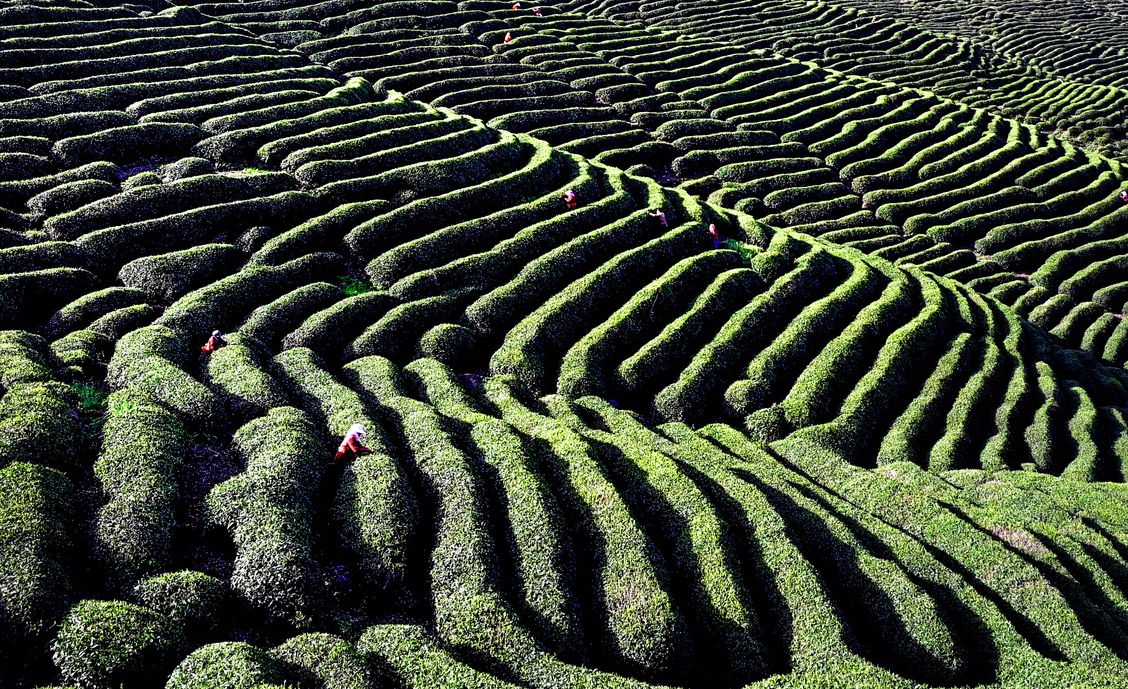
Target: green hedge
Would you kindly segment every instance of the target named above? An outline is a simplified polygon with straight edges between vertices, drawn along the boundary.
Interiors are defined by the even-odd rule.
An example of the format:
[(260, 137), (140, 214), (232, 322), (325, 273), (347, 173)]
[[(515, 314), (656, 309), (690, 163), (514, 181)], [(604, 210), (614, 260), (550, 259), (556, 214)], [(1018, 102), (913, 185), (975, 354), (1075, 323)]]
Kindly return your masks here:
[(945, 346), (947, 351), (942, 355), (935, 369), (928, 376), (919, 394), (913, 398), (893, 424), (882, 440), (877, 456), (878, 465), (907, 461), (922, 467), (928, 467), (928, 451), (944, 431), (945, 415), (960, 387), (965, 383), (970, 368), (981, 357), (982, 344), (967, 333), (960, 333)]
[[(93, 231), (148, 220), (204, 207), (233, 202), (252, 197), (259, 193), (266, 195), (287, 190), (285, 177), (274, 174), (268, 176), (238, 179), (223, 175), (211, 174), (153, 186), (134, 189), (105, 199), (73, 212), (51, 218), (45, 222), (44, 228), (51, 236), (63, 239), (74, 239)], [(274, 182), (275, 189), (270, 189), (269, 182)], [(260, 184), (264, 178), (269, 185)]]
[(303, 158), (331, 158), (334, 152), (344, 155), (348, 153), (369, 153), (375, 150), (364, 150), (366, 141), (384, 140), (379, 134), (381, 129), (400, 130), (394, 140), (400, 140), (404, 134), (418, 126), (435, 121), (435, 113), (419, 104), (420, 111), (403, 111), (399, 108), (378, 107), (385, 104), (371, 105), (372, 117), (321, 128), (307, 133), (286, 137), (267, 143), (258, 149), (257, 156), (260, 162), (270, 167), (286, 166), (290, 171), (299, 168)]
[[(425, 223), (440, 229), (477, 219), (492, 212), (536, 199), (565, 181), (576, 163), (571, 156), (561, 154), (540, 142), (533, 142), (530, 156), (510, 167), (499, 169), (491, 179), (458, 187), (441, 189), (440, 195), (415, 201), (361, 224), (347, 236), (346, 241), (355, 253), (365, 256), (372, 256), (410, 241), (408, 237), (418, 233), (418, 226)], [(376, 271), (367, 268), (375, 284), (383, 284), (387, 280), (378, 280)], [(488, 232), (492, 229), (488, 225), (482, 230)], [(558, 200), (558, 210), (563, 203)]]
[(45, 241), (30, 245), (14, 246), (0, 250), (0, 274), (18, 273), (55, 268), (84, 268), (87, 262), (84, 253), (72, 245), (62, 242)]
[(471, 301), (478, 295), (479, 291), (473, 288), (464, 288), (413, 301), (404, 302), (392, 308), (347, 345), (341, 355), (343, 361), (350, 361), (362, 357), (377, 355), (397, 361), (407, 359), (413, 355), (416, 343), (422, 335), (437, 324), (456, 321)]
[(702, 250), (708, 245), (708, 235), (700, 223), (688, 223), (637, 247), (623, 251), (569, 285), (520, 321), (506, 336), (504, 341), (491, 357), (490, 368), (492, 373), (514, 374), (533, 389), (543, 389), (556, 371), (561, 355), (615, 306), (615, 295), (632, 294), (677, 261)]
[(150, 609), (118, 601), (83, 600), (72, 607), (68, 616), (63, 621), (53, 647), (55, 662), (64, 678), (81, 686), (96, 689), (113, 689), (117, 687), (141, 685), (156, 677), (164, 677), (185, 651), (185, 640), (178, 623)]
[[(429, 111), (389, 115), (368, 120), (317, 130), (309, 134), (269, 144), (258, 150), (260, 158), (275, 159), (274, 163), (287, 172), (295, 173), (306, 165), (311, 165), (323, 161), (344, 161), (378, 155), (391, 149), (474, 129), (471, 121), (431, 110)], [(322, 167), (332, 169), (333, 163), (323, 162), (321, 166), (315, 165), (303, 175)], [(375, 164), (389, 157), (385, 156), (370, 159)]]
[(17, 182), (21, 179), (28, 179), (34, 177), (41, 177), (55, 173), (55, 164), (48, 158), (31, 153), (9, 152), (0, 152), (0, 182)]
[(92, 179), (100, 180), (113, 185), (119, 184), (119, 168), (112, 163), (101, 161), (64, 171), (54, 175), (15, 182), (0, 182), (0, 205), (10, 208), (17, 208), (34, 197), (56, 187), (78, 181)]
[(653, 402), (653, 409), (661, 418), (696, 421), (709, 418), (719, 405), (711, 398), (720, 396), (739, 368), (761, 346), (769, 341), (809, 300), (820, 295), (840, 279), (841, 262), (819, 248), (800, 257), (797, 266), (776, 280), (774, 275), (769, 288), (731, 316), (709, 343), (695, 354), (689, 365), (680, 372), (676, 381), (658, 393)]
[(246, 464), (245, 472), (213, 488), (206, 499), (210, 519), (229, 529), (237, 549), (231, 581), (232, 589), (271, 619), (284, 622), (297, 628), (311, 628), (319, 623), (324, 595), (319, 568), (314, 555), (315, 528), (313, 512), (320, 484), (330, 458), (330, 448), (319, 429), (307, 415), (291, 407), (277, 407), (242, 427), (233, 435), (232, 446)]
[(392, 203), (382, 199), (339, 205), (329, 212), (315, 217), (266, 241), (248, 260), (248, 265), (277, 265), (317, 251), (339, 250), (344, 236), (361, 224), (392, 209)]
[(312, 195), (295, 191), (202, 207), (161, 217), (89, 232), (74, 242), (89, 253), (95, 272), (114, 275), (125, 263), (142, 256), (175, 250), (214, 240), (231, 232), (235, 234), (245, 228), (264, 225), (282, 227), (305, 220), (318, 212), (320, 204)]
[(227, 583), (201, 572), (186, 570), (155, 575), (141, 581), (132, 589), (132, 596), (139, 604), (163, 615), (181, 628), (190, 643), (206, 639), (224, 628), (223, 618), (230, 594)]
[(421, 689), (442, 689), (453, 686), (469, 689), (514, 689), (518, 686), (476, 669), (464, 662), (443, 643), (432, 631), (420, 626), (401, 624), (386, 624), (369, 627), (358, 642), (357, 649), (375, 667), (384, 674), (405, 685)]
[(74, 392), (64, 384), (56, 382), (39, 382), (10, 386), (0, 400), (0, 467), (15, 462), (41, 463), (61, 469), (77, 469), (83, 433), (74, 410), (78, 405)]
[(368, 119), (374, 116), (418, 111), (418, 105), (396, 98), (380, 103), (362, 103), (354, 105), (341, 104), (336, 107), (328, 107), (304, 116), (263, 123), (253, 127), (219, 134), (203, 140), (192, 149), (195, 154), (219, 163), (241, 164), (250, 161), (257, 150), (268, 143), (315, 132), (321, 129)]
[[(275, 357), (281, 380), (291, 387), (291, 394), (316, 415), (321, 426), (336, 442), (353, 423), (363, 423), (369, 434), (367, 444), (374, 451), (353, 460), (346, 468), (332, 508), (332, 519), (346, 548), (358, 558), (365, 576), (371, 584), (388, 588), (390, 598), (401, 594), (412, 584), (407, 577), (419, 512), (416, 495), (402, 464), (395, 459), (369, 401), (350, 388), (336, 381), (312, 351), (296, 347)], [(348, 365), (342, 370), (342, 380), (355, 388), (365, 389), (362, 383), (368, 370), (362, 360)]]
[(284, 390), (271, 374), (265, 360), (270, 356), (263, 345), (242, 331), (224, 337), (229, 344), (207, 356), (206, 373), (208, 384), (226, 397), (234, 412), (244, 418), (266, 414), (270, 409), (289, 405), (289, 400)]
[(87, 326), (108, 313), (126, 307), (134, 306), (144, 301), (144, 291), (127, 288), (107, 288), (85, 294), (56, 311), (43, 328), (45, 333), (51, 337), (58, 337)]
[(0, 568), (0, 625), (5, 641), (0, 657), (8, 667), (3, 675), (22, 666), (24, 660), (18, 654), (32, 645), (45, 643), (47, 634), (65, 614), (72, 598), (70, 566), (73, 545), (71, 541), (73, 486), (62, 473), (46, 467), (22, 463), (12, 463), (0, 470)]
[[(491, 292), (467, 309), (467, 317), (474, 330), (496, 336), (512, 327), (527, 313), (575, 280), (595, 269), (605, 261), (625, 250), (637, 246), (654, 233), (652, 221), (643, 210), (636, 210), (625, 216), (624, 201), (635, 207), (641, 204), (633, 198), (615, 195), (589, 207), (581, 207), (578, 212), (544, 224), (544, 229), (556, 230), (557, 238), (549, 245), (543, 246), (519, 273), (501, 288)], [(595, 225), (590, 216), (605, 223), (601, 226)], [(563, 229), (563, 238), (558, 234)]]
[[(197, 125), (211, 123), (213, 119), (222, 119), (230, 121), (234, 116), (241, 115), (253, 110), (260, 110), (298, 101), (308, 101), (318, 98), (321, 94), (315, 91), (295, 89), (279, 89), (264, 93), (254, 93), (238, 96), (221, 102), (178, 109), (164, 110), (139, 117), (139, 123), (143, 124), (153, 122), (182, 123)], [(215, 134), (214, 129), (203, 126), (205, 130)]]
[(151, 171), (136, 174), (123, 181), (121, 186), (124, 193), (138, 189), (155, 187), (158, 189), (163, 188), (163, 179), (157, 172)]
[(722, 250), (705, 252), (681, 260), (662, 275), (633, 294), (626, 303), (588, 332), (563, 355), (556, 389), (559, 393), (571, 398), (593, 395), (609, 396), (607, 374), (623, 357), (651, 339), (671, 320), (682, 314), (700, 292), (714, 282), (720, 273), (739, 267), (742, 260), (736, 252)]
[(182, 343), (173, 331), (160, 325), (155, 325), (132, 332), (120, 340), (108, 365), (106, 379), (108, 383), (116, 388), (129, 387), (133, 393), (145, 395), (171, 410), (186, 422), (208, 426), (222, 422), (226, 410), (222, 400), (204, 385), (194, 379), (185, 369), (188, 360)]
[(571, 551), (572, 541), (560, 507), (539, 469), (540, 455), (508, 425), (487, 415), (459, 383), (450, 370), (435, 360), (417, 360), (404, 369), (404, 375), (440, 413), (471, 425), (468, 436), (474, 450), (497, 473), (494, 478), (482, 478), (488, 493), (498, 495), (492, 501), (506, 523), (504, 539), (494, 544), (501, 554), (501, 561), (512, 568), (511, 576), (519, 593), (513, 600), (514, 608), (542, 644), (564, 659), (577, 658), (582, 640), (581, 614), (575, 592), (575, 559)]
[[(442, 193), (454, 188), (474, 186), (505, 173), (522, 164), (529, 156), (530, 144), (503, 131), (496, 142), (464, 154), (438, 161), (426, 161), (407, 165), (375, 176), (344, 180), (327, 184), (318, 190), (318, 197), (334, 204), (406, 192), (424, 197)], [(347, 239), (352, 246), (353, 234)]]
[(117, 340), (132, 331), (149, 325), (163, 313), (162, 307), (145, 304), (137, 305), (119, 308), (98, 318), (88, 326), (89, 330), (96, 332), (112, 340)]
[(1071, 409), (1067, 426), (1070, 451), (1065, 463), (1061, 476), (1066, 479), (1091, 482), (1115, 478), (1119, 472), (1110, 465), (1109, 458), (1102, 451), (1098, 443), (1100, 434), (1097, 408), (1081, 385), (1066, 385), (1065, 394), (1069, 400)]
[(170, 183), (194, 177), (215, 174), (215, 166), (211, 161), (196, 157), (187, 157), (163, 166), (161, 172), (163, 178)]
[[(848, 457), (861, 456), (876, 451), (877, 440), (873, 430), (888, 428), (896, 418), (894, 411), (902, 407), (905, 395), (916, 388), (921, 377), (916, 371), (923, 361), (934, 361), (937, 346), (946, 340), (949, 332), (949, 309), (942, 286), (912, 268), (913, 283), (920, 285), (922, 303), (918, 313), (908, 321), (885, 336), (874, 361), (867, 361), (868, 369), (856, 379), (854, 374), (846, 374), (845, 380), (858, 380), (839, 405), (837, 395), (832, 395), (807, 409), (801, 407), (801, 400), (813, 400), (814, 386), (804, 385), (802, 377), (781, 405), (799, 430), (782, 443), (808, 438)], [(819, 371), (817, 359), (809, 370)], [(901, 323), (904, 319), (898, 318), (893, 324)], [(842, 385), (842, 378), (838, 378), (837, 385)], [(803, 429), (809, 423), (817, 424)]]
[[(560, 213), (558, 204), (551, 217), (526, 227), (510, 238), (501, 241), (488, 251), (465, 256), (443, 266), (422, 271), (402, 279), (389, 290), (402, 297), (420, 298), (434, 293), (436, 288), (447, 289), (463, 286), (478, 286), (484, 289), (495, 289), (519, 273), (523, 266), (571, 239), (590, 231), (590, 227), (598, 227), (614, 221), (637, 207), (637, 202), (626, 188), (625, 177), (619, 174), (607, 174), (607, 168), (595, 167), (592, 172), (599, 176), (590, 190), (595, 201), (580, 206), (577, 210)], [(610, 194), (605, 196), (594, 185), (607, 179)], [(473, 305), (467, 314), (482, 314)], [(576, 185), (577, 192), (583, 191), (584, 185)], [(560, 203), (557, 196), (553, 205)]]
[(289, 686), (291, 677), (282, 663), (267, 651), (243, 642), (223, 642), (206, 645), (196, 649), (179, 663), (168, 677), (165, 689), (254, 689), (258, 687)]
[(149, 299), (158, 303), (170, 303), (192, 290), (228, 273), (242, 263), (243, 253), (230, 244), (202, 244), (188, 249), (140, 258), (125, 264), (118, 273), (118, 279), (127, 287), (135, 288), (145, 293)]
[(709, 657), (708, 665), (686, 663), (686, 672), (728, 683), (743, 683), (766, 674), (768, 662), (758, 614), (745, 597), (746, 585), (742, 571), (736, 564), (737, 545), (724, 525), (724, 516), (702, 487), (675, 459), (657, 449), (666, 445), (655, 434), (629, 414), (598, 398), (586, 397), (577, 401), (578, 406), (591, 412), (604, 430), (585, 431), (585, 437), (597, 441), (603, 460), (669, 562), (676, 588), (694, 632), (697, 662)]
[(339, 273), (341, 257), (331, 253), (319, 253), (304, 256), (278, 266), (249, 266), (230, 276), (189, 293), (172, 304), (159, 319), (158, 324), (174, 329), (188, 341), (195, 342), (203, 339), (215, 329), (226, 332), (235, 329), (246, 314), (260, 304), (267, 303), (291, 292), (299, 287), (327, 279)]
[(729, 386), (725, 393), (725, 407), (730, 416), (739, 418), (779, 400), (809, 362), (853, 319), (857, 318), (864, 307), (877, 296), (884, 283), (883, 277), (856, 255), (847, 254), (845, 258), (851, 262), (849, 276), (828, 295), (807, 305), (778, 336), (751, 359), (744, 371), (741, 379)]
[(471, 329), (451, 323), (442, 323), (433, 327), (422, 335), (417, 342), (413, 359), (434, 359), (440, 361), (445, 365), (460, 370), (467, 370), (476, 360), (476, 337)]
[(324, 358), (331, 361), (339, 359), (342, 351), (348, 344), (371, 324), (377, 321), (397, 305), (398, 300), (385, 292), (373, 291), (345, 298), (307, 317), (301, 324), (282, 339), (281, 349), (300, 347), (309, 348)]
[[(482, 217), (463, 219), (436, 230), (402, 242), (374, 258), (366, 268), (366, 272), (376, 285), (387, 286), (426, 270), (438, 268), (479, 251), (488, 252), (528, 228), (566, 213), (561, 200), (563, 192), (570, 189), (589, 204), (600, 202), (602, 191), (598, 168), (580, 165), (571, 156), (549, 163), (542, 159), (509, 176), (526, 183), (499, 198), (501, 208)], [(482, 199), (481, 195), (489, 191), (504, 189), (504, 184), (476, 187), (470, 198)], [(402, 215), (401, 227), (410, 220), (411, 214), (405, 212), (387, 215), (389, 219)], [(542, 170), (547, 174), (536, 180)], [(532, 199), (521, 203), (522, 198)]]
[(113, 341), (101, 334), (90, 330), (77, 330), (51, 343), (51, 349), (63, 365), (69, 367), (77, 367), (81, 369), (83, 377), (97, 378), (101, 377), (98, 370), (100, 364), (105, 362), (113, 348)]
[(326, 633), (310, 633), (294, 637), (271, 650), (270, 654), (284, 665), (288, 675), (295, 678), (303, 685), (322, 686), (328, 689), (369, 689), (383, 685), (383, 681), (357, 649), (354, 643)]
[[(335, 150), (306, 149), (291, 155), (282, 163), (304, 184), (317, 187), (348, 179), (377, 175), (419, 162), (445, 159), (465, 155), (496, 141), (496, 134), (483, 125), (460, 121), (440, 120), (434, 123), (412, 127), (402, 144), (389, 136), (382, 136), (374, 141), (349, 141), (350, 148), (359, 149), (354, 156), (340, 147)], [(374, 151), (365, 154), (366, 149)]]
[(239, 327), (240, 332), (257, 340), (272, 348), (276, 348), (284, 336), (299, 327), (312, 314), (344, 299), (344, 293), (339, 287), (321, 281), (297, 288), (254, 310)]
[(145, 123), (110, 129), (90, 134), (59, 140), (53, 146), (52, 153), (67, 166), (72, 167), (96, 161), (108, 161), (120, 164), (129, 163), (151, 157), (179, 157), (204, 137), (204, 133), (194, 125), (165, 123)]
[(728, 319), (763, 287), (763, 283), (753, 270), (738, 268), (720, 274), (688, 307), (686, 312), (670, 323), (659, 333), (637, 351), (620, 363), (614, 373), (614, 389), (634, 400), (645, 400), (664, 387), (671, 378), (679, 374), (694, 355)]
[(512, 380), (496, 377), (484, 381), (487, 397), (508, 424), (536, 439), (545, 448), (541, 465), (544, 477), (559, 499), (574, 537), (578, 571), (591, 570), (593, 599), (600, 602), (592, 612), (598, 621), (590, 643), (598, 644), (602, 654), (617, 670), (640, 675), (650, 680), (677, 676), (690, 642), (689, 633), (681, 613), (661, 583), (667, 579), (663, 561), (653, 555), (652, 545), (619, 493), (606, 478), (598, 452), (592, 444), (562, 422), (533, 412), (520, 398)]
[(112, 393), (105, 403), (110, 412), (103, 429), (103, 442), (94, 471), (110, 501), (100, 509), (95, 525), (95, 548), (110, 568), (127, 580), (133, 580), (139, 575), (167, 568), (173, 557), (173, 534), (177, 527), (174, 511), (180, 493), (176, 474), (187, 448), (187, 439), (180, 421), (171, 413), (155, 405), (148, 397), (128, 389)]
[(92, 291), (99, 286), (97, 278), (90, 271), (80, 268), (48, 268), (29, 272), (0, 275), (0, 327), (10, 328), (28, 325), (45, 321), (48, 315), (81, 295)]
[(88, 112), (68, 113), (33, 119), (8, 119), (0, 120), (0, 135), (5, 137), (14, 136), (39, 136), (56, 142), (69, 138), (95, 134), (104, 130), (127, 127), (135, 122), (134, 118), (122, 112), (111, 112)]
[(27, 206), (30, 211), (42, 217), (51, 217), (70, 212), (94, 202), (118, 194), (118, 187), (106, 181), (98, 179), (88, 179), (64, 183), (35, 195), (27, 200)]

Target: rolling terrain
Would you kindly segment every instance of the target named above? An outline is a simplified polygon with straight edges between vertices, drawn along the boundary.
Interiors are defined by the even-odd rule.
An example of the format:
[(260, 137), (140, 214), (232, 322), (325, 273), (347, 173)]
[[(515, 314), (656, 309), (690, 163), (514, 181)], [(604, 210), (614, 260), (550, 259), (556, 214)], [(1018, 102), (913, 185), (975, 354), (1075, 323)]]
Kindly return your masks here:
[[(1128, 220), (1123, 17), (1089, 2), (566, 2), (535, 6), (488, 0), (254, 0), (226, 3), (21, 0), (0, 7), (0, 685), (100, 687), (1120, 687), (1128, 673)], [(335, 465), (334, 446), (355, 422), (365, 424), (369, 452)], [(208, 356), (199, 349), (218, 328), (227, 344)]]

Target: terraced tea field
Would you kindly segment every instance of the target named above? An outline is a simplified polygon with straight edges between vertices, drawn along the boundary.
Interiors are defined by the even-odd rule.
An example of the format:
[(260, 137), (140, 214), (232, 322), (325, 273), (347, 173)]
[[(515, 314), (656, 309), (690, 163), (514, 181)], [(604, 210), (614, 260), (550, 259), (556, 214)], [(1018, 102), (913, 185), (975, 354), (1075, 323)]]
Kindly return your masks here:
[[(540, 5), (489, 0), (253, 0), (225, 3), (154, 0), (0, 0), (0, 687), (96, 689), (730, 687), (1128, 687), (1128, 342), (1128, 34), (1123, 11), (1084, 0), (975, 2), (571, 0)], [(334, 445), (360, 422), (368, 452), (335, 464)], [(217, 328), (226, 343), (210, 354), (200, 350)]]

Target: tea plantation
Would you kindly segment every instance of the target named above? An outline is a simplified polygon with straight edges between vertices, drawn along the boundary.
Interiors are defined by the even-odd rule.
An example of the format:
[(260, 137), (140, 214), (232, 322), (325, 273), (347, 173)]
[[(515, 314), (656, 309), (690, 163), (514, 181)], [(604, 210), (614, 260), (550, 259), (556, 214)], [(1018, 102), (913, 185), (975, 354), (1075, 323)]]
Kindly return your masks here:
[[(1089, 0), (833, 0), (462, 0), (0, 0), (0, 686), (16, 689), (739, 688), (1128, 687), (1128, 11)], [(359, 422), (369, 451), (334, 463), (335, 444)], [(218, 329), (224, 346), (200, 351)]]

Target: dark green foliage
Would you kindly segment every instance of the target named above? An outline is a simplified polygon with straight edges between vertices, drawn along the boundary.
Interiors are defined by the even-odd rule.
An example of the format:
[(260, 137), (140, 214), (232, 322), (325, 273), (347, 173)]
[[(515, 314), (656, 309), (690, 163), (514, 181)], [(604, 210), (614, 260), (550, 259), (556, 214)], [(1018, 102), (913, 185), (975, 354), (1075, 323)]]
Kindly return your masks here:
[(69, 386), (56, 382), (22, 384), (10, 387), (0, 400), (0, 467), (12, 462), (41, 463), (58, 468), (73, 468), (78, 464), (81, 433), (74, 410), (77, 402)]
[(420, 689), (441, 689), (457, 685), (466, 689), (513, 689), (517, 686), (475, 669), (461, 661), (432, 631), (420, 626), (410, 625), (376, 625), (368, 629), (358, 642), (357, 648), (372, 664), (402, 684)]
[(331, 689), (377, 689), (385, 684), (373, 671), (368, 662), (358, 651), (355, 644), (335, 636), (323, 633), (311, 633), (292, 638), (271, 650), (271, 654), (285, 665), (289, 674), (303, 682)]
[[(302, 192), (292, 191), (273, 195), (196, 208), (169, 215), (93, 231), (81, 236), (75, 243), (89, 253), (96, 272), (113, 275), (127, 262), (143, 256), (162, 253), (212, 241), (219, 236), (247, 227), (260, 225), (279, 226), (300, 221), (315, 214), (318, 204), (312, 196)], [(196, 180), (190, 179), (177, 184), (188, 184)], [(132, 193), (148, 193), (143, 189)]]
[(49, 219), (43, 227), (57, 238), (72, 239), (96, 230), (148, 220), (204, 207), (233, 202), (257, 195), (266, 196), (292, 188), (292, 181), (285, 175), (275, 174), (237, 178), (213, 174), (164, 183), (158, 175), (154, 180), (156, 186), (132, 189), (82, 208), (72, 213)]
[(99, 513), (95, 527), (96, 547), (107, 563), (127, 581), (135, 580), (138, 575), (166, 569), (173, 556), (172, 536), (177, 526), (174, 513), (179, 491), (176, 474), (187, 446), (187, 439), (180, 422), (173, 414), (155, 405), (148, 397), (127, 388), (112, 394), (106, 400), (108, 415), (104, 426), (102, 447), (94, 471), (109, 499)]
[(344, 545), (358, 558), (365, 576), (372, 585), (391, 586), (393, 592), (410, 583), (406, 578), (411, 542), (416, 532), (419, 509), (416, 496), (403, 465), (390, 448), (382, 427), (373, 416), (369, 404), (353, 389), (368, 389), (358, 383), (368, 375), (369, 359), (354, 362), (342, 369), (342, 378), (350, 387), (337, 382), (314, 353), (307, 349), (295, 348), (284, 352), (275, 357), (283, 382), (291, 387), (292, 393), (308, 409), (314, 410), (323, 430), (328, 432), (333, 441), (338, 441), (353, 423), (362, 423), (369, 434), (367, 444), (373, 451), (353, 460), (347, 467), (333, 504), (332, 517)]
[(165, 685), (166, 689), (252, 689), (269, 686), (287, 686), (290, 678), (283, 665), (267, 651), (243, 642), (224, 642), (206, 645), (196, 649), (173, 669)]
[(244, 418), (262, 415), (272, 408), (289, 405), (289, 401), (285, 391), (270, 373), (267, 363), (270, 354), (263, 345), (241, 330), (235, 334), (224, 336), (228, 344), (208, 356), (206, 371), (208, 383), (227, 397), (233, 411)]
[(46, 320), (49, 314), (83, 294), (91, 291), (98, 286), (98, 279), (84, 268), (46, 268), (23, 273), (0, 275), (0, 327), (10, 328), (29, 325)]
[(240, 331), (264, 343), (269, 347), (276, 347), (284, 336), (299, 327), (308, 316), (342, 299), (345, 295), (339, 287), (323, 282), (316, 282), (296, 289), (279, 297), (273, 301), (257, 308), (250, 314), (240, 327)]
[(210, 161), (202, 158), (188, 157), (166, 165), (161, 171), (166, 182), (173, 182), (188, 178), (212, 174), (215, 172), (215, 165)]
[(137, 259), (123, 266), (118, 275), (119, 280), (126, 286), (142, 290), (152, 302), (168, 304), (190, 291), (228, 273), (241, 262), (243, 254), (231, 244), (202, 244), (186, 250)]
[(88, 326), (89, 330), (97, 332), (112, 340), (119, 339), (128, 333), (145, 326), (149, 325), (163, 313), (162, 307), (145, 304), (139, 304), (113, 310), (105, 315), (98, 318)]
[(127, 192), (139, 189), (157, 187), (163, 188), (164, 179), (158, 173), (151, 171), (147, 171), (131, 176), (122, 182), (121, 187), (123, 192)]
[(464, 326), (451, 323), (442, 323), (431, 328), (419, 338), (414, 356), (418, 359), (435, 359), (456, 370), (464, 370), (466, 365), (475, 359), (475, 333)]
[(353, 296), (348, 296), (325, 309), (312, 314), (297, 328), (284, 337), (281, 344), (281, 349), (304, 347), (311, 349), (328, 360), (337, 360), (346, 345), (372, 323), (377, 321), (400, 301), (385, 292), (367, 292)]
[(230, 531), (237, 547), (235, 566), (231, 581), (233, 590), (275, 620), (283, 621), (298, 628), (308, 628), (316, 623), (321, 605), (319, 570), (313, 554), (313, 508), (330, 451), (319, 430), (305, 413), (291, 407), (280, 407), (240, 428), (232, 440), (232, 445), (246, 463), (247, 471), (215, 487), (207, 498), (210, 517)]
[(186, 570), (157, 575), (140, 581), (132, 590), (133, 597), (139, 604), (159, 613), (181, 628), (189, 642), (195, 642), (205, 638), (222, 628), (224, 609), (228, 602), (229, 592), (227, 584), (211, 576), (195, 571)]
[(222, 402), (214, 393), (193, 378), (185, 369), (191, 351), (186, 343), (167, 327), (155, 325), (134, 332), (120, 340), (107, 367), (107, 383), (119, 388), (130, 387), (133, 393), (147, 395), (154, 401), (171, 410), (186, 421), (197, 423), (211, 423), (219, 421), (224, 411)]
[(479, 292), (473, 288), (464, 288), (420, 300), (406, 302), (395, 306), (346, 346), (341, 356), (343, 360), (349, 361), (362, 357), (375, 355), (401, 361), (411, 356), (416, 342), (425, 332), (438, 323), (454, 321)]
[(65, 183), (38, 194), (28, 199), (27, 205), (30, 210), (40, 216), (49, 217), (72, 211), (78, 208), (115, 194), (118, 190), (116, 186), (100, 179), (88, 179)]
[(0, 332), (0, 388), (6, 391), (17, 385), (28, 383), (47, 382), (55, 379), (52, 369), (56, 363), (47, 342), (41, 336), (23, 331), (9, 330)]
[(85, 254), (72, 245), (61, 242), (42, 242), (37, 244), (0, 249), (0, 273), (21, 273), (53, 268), (81, 268), (86, 265)]
[(3, 664), (14, 670), (25, 660), (12, 654), (26, 648), (27, 642), (45, 642), (46, 633), (64, 616), (71, 600), (70, 554), (73, 545), (69, 533), (73, 518), (72, 505), (73, 489), (69, 480), (56, 470), (30, 464), (13, 463), (0, 470), (0, 628), (6, 640), (0, 654)]
[(53, 648), (55, 661), (64, 678), (85, 688), (96, 689), (116, 689), (121, 686), (143, 686), (149, 678), (164, 676), (184, 652), (185, 640), (178, 624), (150, 609), (118, 601), (85, 600), (76, 604), (63, 622)]
[(205, 136), (203, 131), (191, 124), (149, 123), (127, 126), (60, 140), (54, 145), (52, 152), (67, 165), (72, 167), (95, 161), (105, 160), (120, 164), (129, 163), (149, 157), (177, 157)]
[(301, 257), (279, 266), (254, 266), (246, 267), (234, 274), (189, 293), (179, 299), (167, 309), (158, 322), (177, 331), (190, 341), (203, 341), (215, 328), (225, 332), (235, 328), (254, 307), (274, 300), (304, 285), (318, 282), (338, 273), (340, 266), (340, 256), (332, 253), (319, 253)]
[[(98, 372), (99, 365), (107, 360), (113, 348), (113, 342), (102, 334), (89, 330), (79, 330), (68, 334), (52, 343), (51, 348), (62, 364), (67, 367), (78, 367), (84, 377), (99, 377)], [(80, 400), (80, 405), (85, 407), (84, 403)]]
[(252, 265), (277, 265), (315, 251), (336, 250), (344, 236), (363, 223), (390, 210), (391, 204), (384, 200), (375, 200), (337, 206), (327, 214), (317, 216), (283, 233), (267, 242), (251, 256), (248, 263)]

